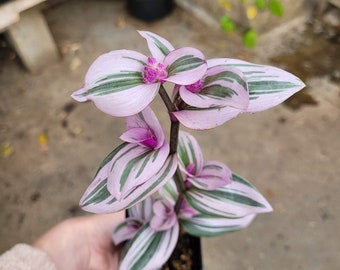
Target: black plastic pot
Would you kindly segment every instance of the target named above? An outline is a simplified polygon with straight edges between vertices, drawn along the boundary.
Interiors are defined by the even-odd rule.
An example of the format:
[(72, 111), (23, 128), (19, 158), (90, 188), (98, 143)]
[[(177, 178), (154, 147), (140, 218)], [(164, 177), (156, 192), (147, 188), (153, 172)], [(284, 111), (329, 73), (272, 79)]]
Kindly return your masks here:
[(126, 4), (128, 12), (133, 16), (141, 20), (146, 21), (152, 21), (160, 19), (164, 17), (169, 14), (172, 10), (174, 6), (174, 0), (127, 0)]
[(162, 269), (175, 270), (181, 269), (196, 270), (203, 270), (202, 254), (201, 249), (201, 239), (197, 237), (184, 233), (180, 233), (178, 242), (176, 247), (173, 253), (166, 264)]

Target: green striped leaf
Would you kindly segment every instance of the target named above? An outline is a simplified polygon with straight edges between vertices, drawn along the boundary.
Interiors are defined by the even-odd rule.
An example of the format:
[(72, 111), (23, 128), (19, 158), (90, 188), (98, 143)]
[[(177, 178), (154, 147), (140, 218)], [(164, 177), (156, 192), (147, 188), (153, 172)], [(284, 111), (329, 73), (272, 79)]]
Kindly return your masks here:
[(120, 200), (117, 200), (109, 191), (107, 187), (107, 177), (105, 178), (101, 172), (105, 172), (106, 167), (104, 166), (103, 168), (90, 185), (80, 200), (80, 204), (83, 209), (89, 212), (96, 213), (109, 213), (116, 212), (127, 209), (144, 200), (157, 191), (172, 178), (177, 168), (177, 155), (170, 155), (167, 159), (162, 168), (150, 179), (141, 185), (133, 189)]
[(299, 78), (288, 72), (275, 67), (264, 65), (259, 65), (240, 60), (227, 58), (223, 59), (220, 59), (213, 59), (208, 61), (209, 66), (210, 65), (231, 66), (241, 70), (246, 77), (249, 93), (250, 100), (249, 105), (246, 111), (249, 112), (256, 112), (265, 110), (275, 106), (281, 103), (291, 96), (306, 86)]
[(106, 95), (122, 91), (144, 84), (143, 77), (141, 72), (129, 71), (122, 71), (117, 74), (112, 74), (105, 77), (95, 82), (95, 86), (93, 87), (83, 94), (83, 96), (87, 96), (91, 95), (98, 96)]
[(170, 229), (165, 231), (158, 231), (152, 230), (149, 226), (149, 222), (148, 224), (143, 225), (139, 231), (135, 236), (125, 247), (122, 255), (122, 259), (120, 265), (120, 269), (128, 270), (153, 269), (160, 269), (162, 266), (168, 259), (171, 255), (176, 245), (178, 239), (179, 233), (179, 227), (178, 223)]
[(254, 219), (255, 215), (248, 215), (244, 217), (236, 218), (226, 218), (222, 217), (199, 214), (194, 216), (189, 219), (184, 219), (179, 222), (189, 234), (199, 237), (212, 237), (242, 229), (249, 225), (253, 219)]
[(176, 74), (182, 72), (195, 69), (205, 64), (205, 61), (202, 59), (193, 55), (185, 55), (175, 60), (167, 69), (169, 75), (171, 76)]
[(190, 134), (186, 132), (182, 131), (180, 131), (179, 135), (178, 146), (177, 151), (179, 159), (179, 163), (180, 167), (183, 172), (187, 172), (187, 166), (192, 165), (193, 165), (192, 171), (191, 174), (195, 174), (199, 173), (202, 169), (203, 165), (203, 155), (201, 151), (201, 149), (196, 139)]
[(229, 218), (239, 218), (251, 214), (263, 213), (272, 211), (272, 208), (265, 198), (246, 180), (234, 174), (232, 183), (224, 186), (215, 190), (203, 190), (193, 187), (189, 191), (185, 193), (185, 198), (190, 205), (199, 212), (206, 215), (219, 216)]
[(146, 39), (148, 44), (149, 49), (153, 57), (154, 57), (160, 62), (162, 62), (165, 56), (169, 54), (170, 52), (174, 50), (174, 48), (169, 41), (158, 35), (148, 31), (138, 31), (140, 35)]
[(169, 146), (166, 142), (161, 148), (157, 149), (149, 148), (132, 143), (127, 145), (123, 148), (112, 158), (108, 173), (108, 182), (107, 186), (110, 193), (118, 199), (125, 196), (129, 191), (142, 184), (158, 172), (162, 167), (169, 154)]

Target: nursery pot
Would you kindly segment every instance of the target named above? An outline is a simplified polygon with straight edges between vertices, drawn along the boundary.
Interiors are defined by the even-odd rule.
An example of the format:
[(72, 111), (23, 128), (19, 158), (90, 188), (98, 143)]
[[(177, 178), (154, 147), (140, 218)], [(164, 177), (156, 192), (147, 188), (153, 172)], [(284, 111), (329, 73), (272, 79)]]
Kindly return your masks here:
[(126, 4), (128, 12), (133, 16), (139, 19), (146, 21), (152, 21), (163, 18), (171, 12), (174, 6), (174, 0), (127, 0)]
[(181, 269), (190, 270), (203, 270), (202, 256), (201, 249), (201, 239), (198, 237), (192, 236), (184, 232), (185, 233), (181, 232), (179, 236), (178, 242), (175, 249), (173, 253), (167, 262), (163, 267), (162, 270), (183, 270)]

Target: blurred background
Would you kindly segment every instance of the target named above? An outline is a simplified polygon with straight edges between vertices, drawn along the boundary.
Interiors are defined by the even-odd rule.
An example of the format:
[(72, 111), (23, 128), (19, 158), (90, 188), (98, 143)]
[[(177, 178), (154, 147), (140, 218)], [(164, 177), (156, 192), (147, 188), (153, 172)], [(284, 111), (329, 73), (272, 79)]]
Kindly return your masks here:
[[(11, 0), (0, 3), (0, 219), (0, 253), (19, 242), (31, 242), (56, 223), (68, 217), (86, 214), (78, 206), (79, 199), (89, 184), (101, 161), (120, 142), (118, 138), (124, 129), (124, 119), (113, 118), (100, 112), (91, 103), (79, 104), (70, 99), (71, 93), (82, 86), (87, 69), (96, 57), (108, 51), (125, 48), (148, 54), (146, 43), (135, 30), (148, 30), (163, 36), (176, 47), (191, 46), (198, 48), (209, 58), (222, 57), (237, 58), (252, 62), (278, 66), (300, 77), (307, 85), (305, 89), (275, 108), (252, 115), (242, 115), (213, 130), (193, 132), (203, 149), (205, 158), (223, 161), (235, 172), (252, 182), (275, 208), (273, 213), (259, 215), (249, 227), (241, 231), (215, 238), (203, 239), (203, 258), (205, 269), (249, 270), (254, 269), (269, 270), (340, 269), (340, 183), (340, 0), (323, 1), (301, 0), (264, 1), (267, 6), (261, 7), (262, 1), (182, 0), (169, 1), (135, 0)], [(157, 98), (151, 106), (156, 110), (162, 108), (162, 102)], [(160, 119), (168, 131), (167, 114), (161, 114)]]

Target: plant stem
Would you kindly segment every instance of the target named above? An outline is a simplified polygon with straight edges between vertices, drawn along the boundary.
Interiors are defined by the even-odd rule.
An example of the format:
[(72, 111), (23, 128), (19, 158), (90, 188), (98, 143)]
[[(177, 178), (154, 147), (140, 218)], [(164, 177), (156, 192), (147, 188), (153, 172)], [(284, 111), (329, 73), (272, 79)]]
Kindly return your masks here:
[(167, 108), (169, 113), (176, 111), (176, 107), (175, 106), (172, 102), (165, 89), (163, 85), (161, 85), (159, 91), (159, 93), (164, 103)]
[(178, 140), (179, 128), (180, 124), (177, 120), (176, 122), (172, 121), (171, 120), (170, 137), (170, 154), (174, 154), (177, 153)]
[[(180, 123), (179, 122), (176, 118), (172, 116), (172, 112), (176, 111), (177, 109), (176, 107), (171, 100), (166, 91), (163, 85), (161, 85), (159, 91), (159, 93), (164, 103), (167, 108), (170, 118), (171, 122), (170, 133), (170, 155), (173, 155), (177, 153), (178, 140)], [(183, 195), (185, 191), (185, 187), (183, 178), (180, 170), (178, 166), (177, 169), (174, 175), (174, 178), (177, 189), (179, 195), (174, 208), (177, 215), (178, 215), (184, 198)]]
[(178, 215), (184, 198), (183, 196), (185, 189), (183, 178), (181, 172), (179, 168), (177, 168), (176, 173), (175, 171), (174, 178), (175, 182), (179, 195), (176, 202), (174, 209), (176, 214)]

